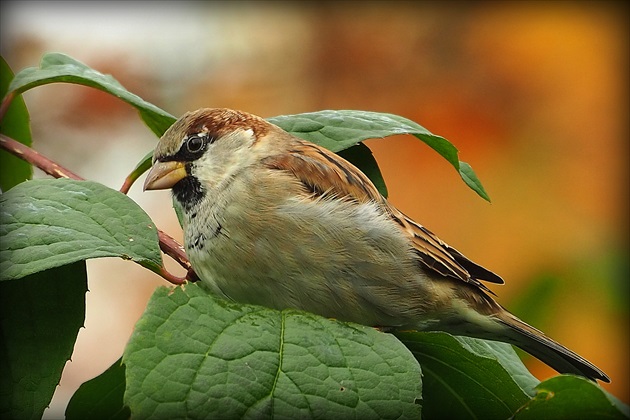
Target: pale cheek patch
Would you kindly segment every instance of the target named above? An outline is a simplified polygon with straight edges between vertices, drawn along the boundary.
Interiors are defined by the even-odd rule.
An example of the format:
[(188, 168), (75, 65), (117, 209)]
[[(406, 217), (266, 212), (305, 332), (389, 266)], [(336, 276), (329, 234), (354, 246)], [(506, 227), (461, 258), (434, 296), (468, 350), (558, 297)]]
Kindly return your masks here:
[(218, 188), (223, 185), (228, 181), (236, 174), (252, 164), (255, 159), (255, 155), (251, 152), (250, 147), (254, 142), (252, 129), (242, 130), (223, 136), (220, 140), (209, 146), (204, 155), (200, 158), (195, 166), (194, 175), (206, 186), (210, 188)]

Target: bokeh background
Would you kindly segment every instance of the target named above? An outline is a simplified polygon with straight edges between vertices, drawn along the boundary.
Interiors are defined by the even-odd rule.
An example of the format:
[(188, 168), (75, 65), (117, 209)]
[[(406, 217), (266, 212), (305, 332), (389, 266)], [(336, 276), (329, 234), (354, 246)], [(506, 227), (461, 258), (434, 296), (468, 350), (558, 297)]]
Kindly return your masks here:
[[(392, 203), (468, 256), (506, 278), (506, 286), (491, 286), (504, 306), (601, 367), (613, 380), (604, 387), (625, 402), (629, 402), (628, 253), (628, 62), (629, 40), (627, 8), (620, 2), (257, 2), (245, 3), (199, 2), (4, 2), (1, 7), (0, 51), (14, 71), (37, 64), (44, 52), (63, 52), (104, 73), (110, 73), (133, 92), (175, 115), (201, 107), (232, 107), (266, 117), (327, 109), (357, 109), (400, 114), (449, 139), (460, 151), (460, 158), (472, 165), (492, 199), (491, 205), (474, 194), (442, 158), (413, 137), (393, 137), (368, 141), (387, 182)], [(97, 90), (65, 84), (37, 88), (24, 94), (31, 116), (35, 148), (81, 175), (118, 189), (127, 173), (157, 142), (131, 107)], [(119, 357), (153, 290), (166, 282), (143, 269), (118, 259), (90, 260), (86, 323), (46, 417), (61, 418), (68, 399), (81, 383), (99, 374)], [(140, 183), (129, 194), (149, 213), (158, 226), (180, 240), (181, 236), (167, 192), (142, 193)], [(555, 375), (551, 369), (523, 353), (527, 365), (540, 380)]]

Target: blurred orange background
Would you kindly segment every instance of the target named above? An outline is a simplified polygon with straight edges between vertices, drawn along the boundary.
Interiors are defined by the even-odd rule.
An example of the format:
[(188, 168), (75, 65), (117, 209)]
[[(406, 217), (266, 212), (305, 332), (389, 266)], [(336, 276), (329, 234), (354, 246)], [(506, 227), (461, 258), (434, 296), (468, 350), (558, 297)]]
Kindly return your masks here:
[[(446, 137), (460, 150), (460, 159), (471, 164), (491, 197), (491, 205), (475, 195), (444, 160), (414, 137), (396, 137), (367, 141), (380, 164), (393, 204), (474, 260), (501, 275), (508, 284), (493, 288), (504, 306), (604, 369), (613, 381), (603, 386), (623, 401), (629, 403), (628, 254), (628, 12), (621, 2), (461, 2), (237, 3), (207, 2), (110, 3), (2, 2), (1, 53), (15, 71), (37, 64), (44, 52), (60, 51), (116, 78), (130, 90), (175, 115), (201, 107), (234, 107), (266, 117), (327, 109), (355, 109), (395, 113), (414, 120), (436, 134)], [(24, 94), (31, 116), (35, 148), (81, 175), (116, 188), (156, 141), (131, 107), (99, 91), (69, 84), (37, 88)], [(86, 323), (46, 417), (60, 417), (70, 396), (81, 383), (99, 374), (121, 355), (123, 347), (154, 288), (166, 281), (122, 259), (90, 260)], [(142, 194), (139, 184), (130, 193), (162, 229), (182, 239), (167, 193)], [(555, 374), (551, 369), (524, 354), (528, 367), (542, 380)]]

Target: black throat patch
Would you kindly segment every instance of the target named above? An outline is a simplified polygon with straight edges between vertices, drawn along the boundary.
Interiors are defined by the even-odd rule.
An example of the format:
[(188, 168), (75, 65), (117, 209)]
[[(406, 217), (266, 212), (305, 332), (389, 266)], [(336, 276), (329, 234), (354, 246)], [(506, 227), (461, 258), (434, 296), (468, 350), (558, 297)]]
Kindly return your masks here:
[(178, 182), (172, 187), (172, 192), (175, 198), (182, 206), (185, 211), (189, 211), (199, 203), (204, 197), (206, 193), (201, 184), (197, 178), (189, 175)]

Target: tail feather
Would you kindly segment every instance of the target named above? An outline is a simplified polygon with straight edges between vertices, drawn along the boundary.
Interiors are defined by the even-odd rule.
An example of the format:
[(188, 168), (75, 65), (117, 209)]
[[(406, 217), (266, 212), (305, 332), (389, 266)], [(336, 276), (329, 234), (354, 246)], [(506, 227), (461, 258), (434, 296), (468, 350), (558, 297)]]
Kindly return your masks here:
[(500, 322), (509, 328), (507, 336), (510, 342), (539, 359), (561, 373), (571, 373), (583, 376), (594, 381), (599, 380), (609, 383), (610, 379), (603, 371), (582, 357), (550, 338), (540, 331), (522, 321), (507, 311), (503, 311), (496, 316)]

